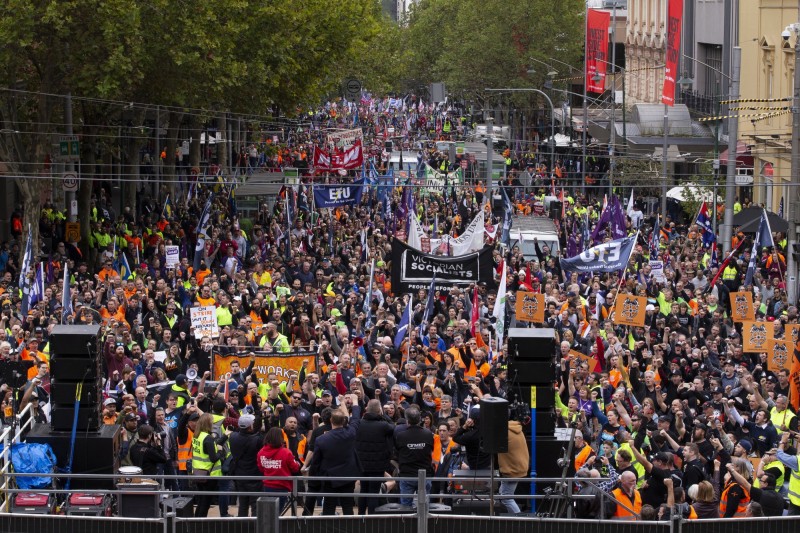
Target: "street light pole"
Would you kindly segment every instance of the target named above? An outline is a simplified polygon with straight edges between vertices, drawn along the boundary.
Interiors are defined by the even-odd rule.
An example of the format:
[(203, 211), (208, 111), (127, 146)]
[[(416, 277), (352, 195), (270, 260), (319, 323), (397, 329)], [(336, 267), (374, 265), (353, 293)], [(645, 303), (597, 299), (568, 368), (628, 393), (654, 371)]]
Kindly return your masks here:
[[(786, 218), (789, 222), (787, 240), (788, 247), (787, 254), (787, 285), (789, 304), (797, 304), (797, 266), (794, 256), (794, 249), (797, 242), (797, 229), (796, 222), (798, 210), (797, 200), (800, 193), (797, 188), (800, 183), (800, 26), (796, 24), (791, 26), (795, 34), (795, 50), (794, 81), (792, 105), (793, 118), (792, 123), (791, 178), (791, 190), (787, 204)], [(800, 17), (800, 6), (798, 6), (799, 15)]]
[[(735, 197), (735, 186), (738, 130), (738, 118), (731, 116), (728, 126), (728, 152), (726, 182), (725, 207), (722, 236), (722, 246), (724, 250), (730, 249), (732, 236), (733, 222), (733, 209)], [(731, 67), (730, 100), (738, 100), (739, 94), (741, 47), (733, 47), (731, 58)]]
[(547, 101), (551, 110), (551, 132), (550, 155), (550, 167), (551, 175), (553, 170), (555, 161), (554, 159), (555, 139), (555, 129), (554, 106), (550, 97), (544, 92), (538, 89), (532, 88), (488, 88), (484, 90), (490, 92), (534, 92), (543, 96)]
[(617, 67), (616, 66), (616, 15), (617, 3), (614, 2), (612, 10), (611, 38), (612, 54), (611, 62), (612, 72), (612, 87), (610, 97), (611, 108), (610, 127), (610, 137), (608, 149), (609, 159), (609, 173), (608, 196), (610, 201), (613, 191), (613, 184), (615, 168), (615, 151), (616, 131), (615, 118), (616, 76)]
[(667, 191), (668, 169), (668, 145), (669, 123), (669, 105), (664, 104), (663, 130), (662, 159), (662, 184), (661, 207), (661, 215), (663, 223), (666, 223), (667, 201)]

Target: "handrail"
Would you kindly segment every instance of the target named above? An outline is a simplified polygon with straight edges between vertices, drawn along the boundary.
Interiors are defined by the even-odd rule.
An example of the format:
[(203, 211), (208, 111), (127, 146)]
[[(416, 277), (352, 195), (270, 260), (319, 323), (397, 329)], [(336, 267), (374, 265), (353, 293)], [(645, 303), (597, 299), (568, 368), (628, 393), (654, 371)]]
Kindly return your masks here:
[[(0, 477), (2, 477), (2, 484), (0, 484), (0, 491), (3, 495), (3, 501), (0, 505), (0, 512), (7, 512), (9, 504), (9, 484), (13, 477), (7, 477), (11, 463), (11, 443), (21, 443), (21, 437), (27, 427), (33, 427), (33, 417), (29, 416), (23, 425), (19, 425), (21, 420), (32, 411), (31, 407), (32, 403), (28, 403), (22, 411), (15, 416), (15, 424), (6, 428), (0, 435), (0, 441), (2, 441), (3, 448), (0, 454)], [(17, 428), (13, 438), (11, 438), (11, 429)]]

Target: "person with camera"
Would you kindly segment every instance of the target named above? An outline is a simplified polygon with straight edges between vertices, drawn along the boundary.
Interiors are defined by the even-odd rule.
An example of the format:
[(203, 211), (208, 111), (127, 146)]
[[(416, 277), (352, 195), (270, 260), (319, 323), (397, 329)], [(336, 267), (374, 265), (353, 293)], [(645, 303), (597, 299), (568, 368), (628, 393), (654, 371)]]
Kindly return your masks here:
[(138, 438), (136, 442), (130, 446), (130, 450), (129, 454), (132, 465), (142, 469), (142, 474), (146, 476), (158, 475), (163, 467), (167, 462), (168, 458), (164, 450), (164, 440), (166, 437), (166, 433), (160, 432), (155, 432), (152, 426), (145, 424), (138, 428)]

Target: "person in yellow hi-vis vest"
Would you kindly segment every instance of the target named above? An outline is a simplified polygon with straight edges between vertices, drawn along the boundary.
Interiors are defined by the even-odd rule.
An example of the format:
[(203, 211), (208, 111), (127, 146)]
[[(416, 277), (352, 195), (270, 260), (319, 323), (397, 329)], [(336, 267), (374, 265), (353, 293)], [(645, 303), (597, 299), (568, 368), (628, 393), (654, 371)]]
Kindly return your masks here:
[(198, 496), (197, 506), (194, 517), (207, 517), (214, 495), (218, 487), (218, 478), (222, 476), (222, 470), (221, 463), (223, 459), (222, 445), (227, 441), (227, 435), (224, 434), (216, 438), (212, 435), (213, 429), (213, 418), (211, 414), (205, 413), (197, 421), (195, 435), (192, 441), (192, 474), (193, 480), (197, 485), (198, 490), (206, 493)]

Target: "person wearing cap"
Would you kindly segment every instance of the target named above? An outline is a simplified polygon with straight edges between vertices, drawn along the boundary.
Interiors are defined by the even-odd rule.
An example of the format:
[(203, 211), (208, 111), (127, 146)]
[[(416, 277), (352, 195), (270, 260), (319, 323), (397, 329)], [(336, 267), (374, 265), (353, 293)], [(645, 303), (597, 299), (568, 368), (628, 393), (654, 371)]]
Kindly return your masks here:
[(647, 474), (645, 480), (641, 493), (643, 504), (648, 504), (656, 508), (667, 501), (667, 488), (663, 480), (673, 477), (679, 481), (683, 480), (683, 474), (679, 471), (674, 469), (672, 454), (668, 452), (659, 452), (653, 455), (650, 461), (649, 459), (632, 445), (631, 449), (638, 463), (642, 465)]
[(137, 431), (139, 426), (140, 418), (135, 412), (126, 409), (122, 418), (122, 444), (121, 444), (118, 457), (122, 466), (130, 466), (133, 464), (129, 454), (131, 447), (138, 437)]
[(219, 482), (222, 475), (222, 462), (226, 456), (222, 448), (228, 438), (226, 434), (218, 435), (214, 433), (213, 424), (213, 418), (211, 414), (205, 412), (197, 421), (193, 439), (191, 444), (192, 456), (191, 462), (193, 480), (197, 486), (197, 490), (203, 492), (197, 498), (197, 506), (195, 510), (195, 517), (206, 517), (214, 499), (214, 493), (219, 489)]
[[(193, 403), (186, 406), (182, 413), (178, 423), (175, 437), (177, 442), (177, 468), (179, 476), (187, 476), (191, 473), (192, 449), (192, 443), (196, 429), (196, 424), (200, 417), (201, 412)], [(178, 484), (180, 489), (185, 490), (189, 488), (189, 480), (180, 478)]]
[(113, 398), (107, 398), (103, 403), (102, 421), (104, 425), (116, 425), (118, 421), (119, 415), (117, 411), (117, 401)]
[[(773, 448), (763, 455), (759, 461), (753, 479), (753, 487), (767, 490), (782, 491), (786, 474), (786, 468), (782, 462), (777, 457), (777, 448)], [(761, 480), (764, 475), (769, 475), (772, 479), (771, 486), (767, 487), (762, 485)]]
[[(257, 463), (257, 456), (262, 445), (262, 437), (260, 433), (263, 422), (260, 410), (255, 410), (255, 415), (246, 412), (238, 418), (238, 431), (231, 433), (229, 441), (230, 452), (233, 458), (230, 472), (230, 476), (251, 476), (256, 477), (262, 475)], [(238, 497), (238, 517), (256, 516), (256, 502), (259, 496), (247, 496), (241, 493)], [(262, 487), (262, 481), (257, 480), (235, 480), (236, 492), (242, 493), (249, 492), (253, 493), (260, 492)]]
[(788, 398), (785, 396), (780, 394), (775, 396), (775, 404), (770, 411), (770, 419), (779, 436), (784, 431), (788, 430), (796, 416), (788, 407)]

